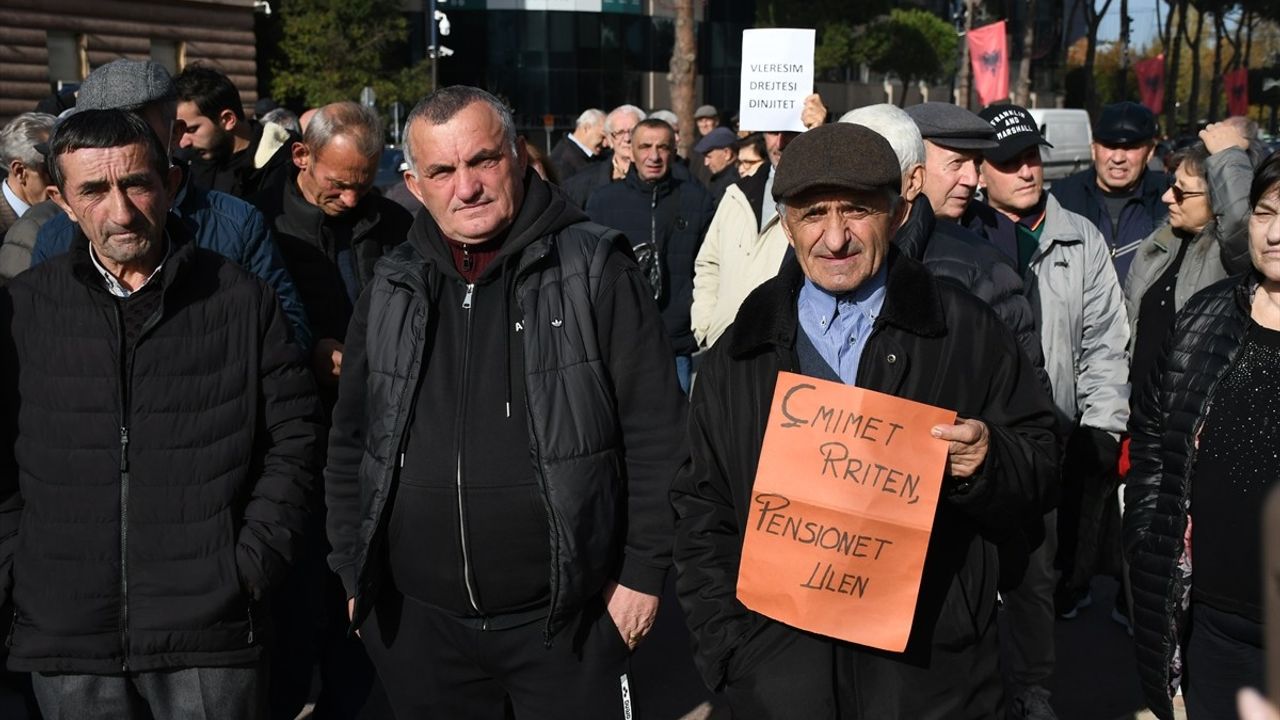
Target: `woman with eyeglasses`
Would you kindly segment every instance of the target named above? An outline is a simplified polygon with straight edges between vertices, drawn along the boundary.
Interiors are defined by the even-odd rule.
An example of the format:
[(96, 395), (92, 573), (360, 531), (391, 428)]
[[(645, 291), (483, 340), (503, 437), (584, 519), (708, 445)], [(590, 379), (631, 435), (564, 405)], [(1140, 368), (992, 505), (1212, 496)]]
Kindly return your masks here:
[(1233, 125), (1224, 122), (1210, 125), (1200, 134), (1201, 140), (1178, 153), (1174, 182), (1161, 198), (1169, 209), (1168, 222), (1140, 242), (1123, 289), (1130, 324), (1131, 398), (1137, 395), (1178, 311), (1193, 294), (1216, 281), (1244, 271), (1249, 265), (1246, 228), (1249, 209), (1247, 191), (1254, 172), (1247, 152), (1248, 142)]
[(1250, 188), (1245, 274), (1214, 283), (1189, 299), (1177, 318), (1142, 393), (1134, 398), (1130, 426), (1132, 467), (1125, 496), (1124, 538), (1132, 585), (1139, 672), (1149, 705), (1159, 719), (1171, 720), (1173, 692), (1182, 687), (1189, 720), (1234, 717), (1236, 690), (1263, 682), (1261, 526), (1263, 499), (1280, 475), (1280, 153), (1263, 162)]

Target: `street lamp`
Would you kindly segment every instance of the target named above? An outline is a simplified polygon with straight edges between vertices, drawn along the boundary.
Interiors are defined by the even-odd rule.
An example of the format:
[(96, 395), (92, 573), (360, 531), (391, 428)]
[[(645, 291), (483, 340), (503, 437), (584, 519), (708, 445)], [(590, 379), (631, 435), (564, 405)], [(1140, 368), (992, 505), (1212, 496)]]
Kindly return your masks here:
[(438, 72), (437, 67), (439, 58), (452, 55), (454, 51), (440, 46), (438, 36), (449, 36), (451, 29), (451, 25), (446, 14), (436, 8), (436, 0), (427, 0), (426, 20), (430, 25), (430, 43), (427, 54), (431, 59), (431, 88), (433, 92), (438, 86)]

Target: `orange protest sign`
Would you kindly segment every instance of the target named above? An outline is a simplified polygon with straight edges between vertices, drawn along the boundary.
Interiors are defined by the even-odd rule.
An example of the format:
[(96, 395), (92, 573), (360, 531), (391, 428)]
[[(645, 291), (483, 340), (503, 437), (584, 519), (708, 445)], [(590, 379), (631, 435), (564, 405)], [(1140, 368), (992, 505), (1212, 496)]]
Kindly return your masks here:
[(784, 372), (779, 374), (752, 493), (736, 595), (745, 606), (794, 627), (880, 649), (904, 651), (909, 636), (946, 460), (947, 443), (930, 435), (933, 425), (954, 423), (955, 412), (847, 385)]

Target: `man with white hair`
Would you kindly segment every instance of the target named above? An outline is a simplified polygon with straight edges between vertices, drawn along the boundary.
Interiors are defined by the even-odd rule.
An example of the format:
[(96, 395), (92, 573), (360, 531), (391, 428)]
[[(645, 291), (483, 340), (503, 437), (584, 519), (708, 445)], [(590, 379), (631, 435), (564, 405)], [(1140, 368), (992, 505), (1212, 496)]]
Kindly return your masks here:
[(0, 159), (7, 175), (0, 184), (0, 238), (32, 206), (42, 202), (48, 197), (50, 182), (43, 155), (36, 149), (37, 145), (47, 141), (52, 130), (55, 118), (45, 113), (30, 112), (19, 115), (0, 130)]
[(646, 118), (646, 113), (635, 105), (624, 104), (611, 111), (606, 118), (604, 125), (606, 141), (612, 149), (611, 162), (602, 162), (576, 175), (567, 182), (562, 179), (563, 188), (573, 201), (580, 208), (585, 208), (590, 195), (597, 189), (626, 177), (632, 161), (631, 134), (636, 125)]
[(1012, 265), (1000, 251), (979, 235), (955, 223), (938, 222), (927, 198), (919, 203), (925, 183), (925, 146), (918, 127), (908, 114), (892, 104), (877, 104), (856, 109), (843, 115), (839, 121), (865, 126), (886, 139), (899, 159), (902, 175), (902, 195), (908, 209), (893, 239), (895, 245), (907, 255), (920, 262), (940, 279), (954, 282), (988, 304), (1015, 334), (1022, 348), (1042, 377), (1043, 356), (1030, 305), (1022, 293), (1023, 284)]
[(593, 163), (602, 160), (605, 141), (605, 115), (600, 109), (590, 108), (581, 113), (576, 120), (575, 129), (560, 140), (550, 153), (550, 161), (560, 182), (564, 182)]

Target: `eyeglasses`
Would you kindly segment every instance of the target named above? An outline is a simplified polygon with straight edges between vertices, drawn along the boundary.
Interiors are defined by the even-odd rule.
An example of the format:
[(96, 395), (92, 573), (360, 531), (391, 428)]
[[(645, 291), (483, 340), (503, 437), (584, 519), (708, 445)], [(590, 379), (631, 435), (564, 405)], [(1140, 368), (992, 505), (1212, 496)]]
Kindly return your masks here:
[(1175, 184), (1169, 187), (1175, 203), (1180, 204), (1187, 198), (1202, 196), (1207, 193), (1204, 191), (1187, 191), (1183, 189)]
[(633, 129), (626, 129), (624, 130), (618, 130), (610, 132), (610, 136), (615, 139), (621, 139), (625, 138), (629, 140), (632, 135)]
[(741, 174), (744, 173), (764, 163), (764, 159), (739, 159), (737, 162), (737, 166)]

